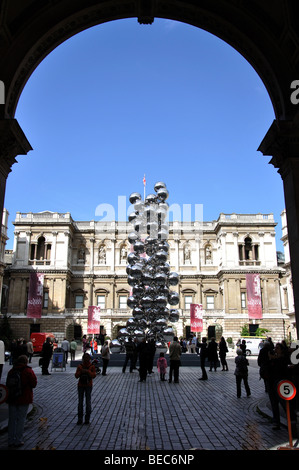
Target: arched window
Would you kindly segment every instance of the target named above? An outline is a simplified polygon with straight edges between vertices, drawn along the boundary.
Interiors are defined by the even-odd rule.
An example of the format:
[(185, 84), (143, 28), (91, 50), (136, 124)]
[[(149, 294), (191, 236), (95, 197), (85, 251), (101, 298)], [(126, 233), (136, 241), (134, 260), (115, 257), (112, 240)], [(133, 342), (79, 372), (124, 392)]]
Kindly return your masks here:
[(37, 264), (48, 264), (50, 263), (51, 255), (51, 244), (47, 244), (44, 236), (43, 235), (38, 238), (37, 243), (31, 245), (31, 248), (30, 259), (36, 261)]

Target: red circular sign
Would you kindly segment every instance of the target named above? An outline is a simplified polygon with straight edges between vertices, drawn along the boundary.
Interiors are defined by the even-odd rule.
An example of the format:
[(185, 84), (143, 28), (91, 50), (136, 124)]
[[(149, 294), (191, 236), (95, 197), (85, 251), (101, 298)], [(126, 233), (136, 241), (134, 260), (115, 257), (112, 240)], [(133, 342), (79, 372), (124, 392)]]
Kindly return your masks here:
[(8, 396), (8, 390), (6, 386), (2, 384), (0, 384), (0, 404), (4, 403), (6, 400)]
[(279, 382), (277, 390), (280, 397), (285, 400), (291, 400), (295, 397), (296, 393), (296, 388), (294, 384), (288, 380), (281, 380), (283, 381)]

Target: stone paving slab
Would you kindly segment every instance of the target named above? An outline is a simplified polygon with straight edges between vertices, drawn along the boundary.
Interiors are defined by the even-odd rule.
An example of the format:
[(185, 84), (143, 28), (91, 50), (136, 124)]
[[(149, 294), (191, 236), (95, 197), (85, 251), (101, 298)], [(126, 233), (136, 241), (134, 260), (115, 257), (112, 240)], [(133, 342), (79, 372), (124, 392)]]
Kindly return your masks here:
[[(208, 372), (209, 381), (198, 381), (201, 374), (199, 367), (181, 367), (179, 384), (161, 382), (157, 372), (147, 377), (146, 383), (138, 383), (138, 372), (123, 374), (120, 367), (108, 367), (107, 376), (97, 376), (93, 382), (91, 424), (77, 426), (77, 381), (74, 376), (75, 370), (68, 365), (66, 371), (54, 370), (50, 376), (41, 376), (41, 369), (33, 366), (38, 379), (38, 385), (34, 392), (34, 405), (26, 424), (24, 439), (25, 443), (21, 450), (58, 450), (69, 451), (80, 450), (123, 451), (188, 452), (192, 449), (233, 451), (238, 450), (262, 450), (275, 449), (289, 440), (286, 427), (273, 431), (271, 421), (259, 412), (259, 407), (266, 405), (267, 399), (262, 382), (259, 378), (256, 358), (252, 357), (250, 361), (249, 383), (251, 388), (251, 397), (246, 397), (245, 392), (239, 400), (236, 395), (233, 358), (228, 359), (229, 371)], [(3, 431), (0, 435), (0, 450), (7, 450), (7, 433)]]

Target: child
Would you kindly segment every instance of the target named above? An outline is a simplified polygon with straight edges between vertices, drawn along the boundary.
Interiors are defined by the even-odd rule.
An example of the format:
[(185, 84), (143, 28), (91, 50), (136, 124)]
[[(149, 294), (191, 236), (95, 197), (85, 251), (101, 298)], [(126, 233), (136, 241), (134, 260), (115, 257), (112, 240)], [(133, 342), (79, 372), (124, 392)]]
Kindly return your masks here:
[(161, 381), (165, 381), (165, 376), (167, 368), (167, 362), (164, 356), (164, 354), (165, 353), (161, 352), (159, 357), (157, 363), (158, 372), (160, 373), (160, 379)]

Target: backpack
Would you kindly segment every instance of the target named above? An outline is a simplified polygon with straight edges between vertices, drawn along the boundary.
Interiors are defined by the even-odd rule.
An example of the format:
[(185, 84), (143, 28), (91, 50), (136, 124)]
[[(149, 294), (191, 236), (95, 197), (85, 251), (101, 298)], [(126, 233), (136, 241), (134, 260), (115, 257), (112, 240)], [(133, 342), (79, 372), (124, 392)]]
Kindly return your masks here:
[(83, 372), (80, 376), (80, 384), (83, 385), (88, 385), (91, 380), (91, 379), (90, 375), (86, 372)]
[(6, 384), (6, 385), (8, 389), (8, 395), (9, 399), (15, 399), (19, 398), (22, 394), (21, 371), (13, 368), (9, 373), (7, 377)]

